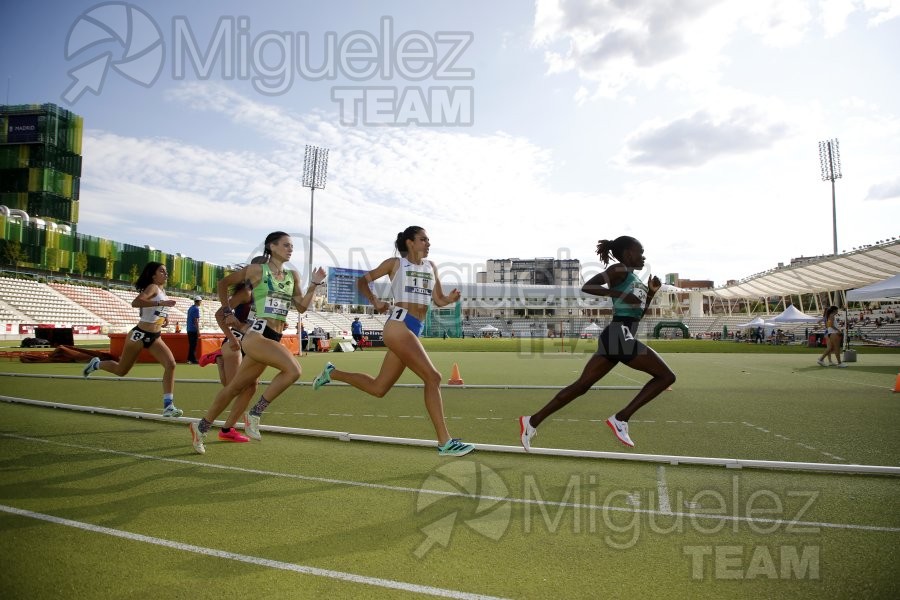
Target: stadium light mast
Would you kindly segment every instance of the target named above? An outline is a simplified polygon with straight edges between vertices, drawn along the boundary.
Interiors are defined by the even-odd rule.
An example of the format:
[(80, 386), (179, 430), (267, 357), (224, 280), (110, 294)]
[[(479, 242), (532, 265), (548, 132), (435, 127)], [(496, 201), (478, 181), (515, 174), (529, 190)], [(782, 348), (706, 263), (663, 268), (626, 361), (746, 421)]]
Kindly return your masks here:
[(314, 213), (314, 189), (324, 189), (326, 184), (329, 149), (306, 145), (305, 150), (302, 183), (302, 187), (309, 187), (311, 192), (308, 264), (308, 277), (311, 282), (313, 268), (313, 235)]
[(832, 191), (833, 225), (833, 250), (834, 256), (838, 254), (836, 223), (836, 203), (835, 180), (842, 177), (840, 161), (839, 145), (838, 138), (832, 140), (820, 141), (819, 148), (821, 175), (823, 181), (831, 181)]

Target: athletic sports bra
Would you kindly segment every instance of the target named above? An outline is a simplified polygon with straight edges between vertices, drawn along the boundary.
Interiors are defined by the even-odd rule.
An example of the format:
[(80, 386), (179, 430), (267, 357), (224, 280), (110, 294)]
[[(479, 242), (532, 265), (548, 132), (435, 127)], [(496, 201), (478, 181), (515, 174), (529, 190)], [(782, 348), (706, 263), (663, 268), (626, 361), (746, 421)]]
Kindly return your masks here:
[(430, 305), (432, 298), (432, 293), (435, 277), (433, 266), (431, 262), (426, 260), (421, 264), (413, 264), (404, 257), (399, 257), (400, 264), (391, 281), (391, 290), (393, 299), (395, 303), (399, 302), (423, 305)]
[[(154, 305), (149, 307), (143, 307), (139, 309), (140, 317), (140, 322), (153, 324), (162, 326), (167, 318), (169, 307), (161, 305), (159, 306)], [(167, 301), (168, 297), (162, 289), (158, 289), (157, 295), (149, 299), (154, 302), (158, 301), (160, 302)]]

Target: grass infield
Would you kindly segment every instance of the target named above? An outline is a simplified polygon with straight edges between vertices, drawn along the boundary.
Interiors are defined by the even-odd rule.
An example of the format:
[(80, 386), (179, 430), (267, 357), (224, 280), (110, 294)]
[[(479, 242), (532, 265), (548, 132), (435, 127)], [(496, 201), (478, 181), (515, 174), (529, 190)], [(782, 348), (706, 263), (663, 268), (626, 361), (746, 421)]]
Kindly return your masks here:
[[(480, 452), (461, 459), (441, 459), (432, 449), (265, 434), (262, 443), (228, 444), (209, 436), (206, 455), (193, 454), (186, 425), (0, 403), (0, 557), (0, 589), (13, 598), (183, 597), (218, 598), (237, 591), (275, 598), (322, 597), (405, 598), (437, 593), (525, 598), (899, 597), (900, 585), (893, 575), (900, 551), (900, 480), (894, 477), (747, 470)], [(631, 432), (641, 453), (900, 466), (900, 394), (892, 393), (899, 365), (895, 353), (860, 353), (859, 361), (842, 370), (817, 367), (814, 349), (731, 354), (726, 348), (745, 344), (702, 342), (724, 350), (712, 353), (667, 351), (680, 342), (660, 342), (659, 350), (679, 377), (672, 389), (636, 413)], [(344, 386), (330, 385), (317, 392), (305, 384), (290, 389), (267, 409), (263, 424), (433, 439), (419, 389), (399, 388), (376, 400)], [(428, 340), (434, 362), (446, 379), (455, 362), (467, 384), (565, 385), (576, 378), (586, 359), (584, 352), (440, 352), (463, 340)], [(518, 444), (517, 416), (537, 411), (555, 392), (547, 389), (467, 389), (445, 389), (444, 400), (451, 433), (470, 442)], [(148, 412), (161, 410), (160, 385), (95, 374), (89, 379), (0, 377), (2, 395)], [(633, 397), (633, 390), (596, 390), (584, 395), (540, 426), (535, 446), (626, 452), (601, 422)], [(199, 418), (218, 389), (212, 369), (178, 365), (175, 401), (190, 418)], [(345, 369), (376, 373), (381, 352), (302, 356), (303, 381), (308, 383), (329, 359)], [(0, 372), (80, 375), (80, 365), (29, 365), (0, 361)], [(619, 365), (600, 385), (641, 385), (648, 377)], [(159, 378), (158, 365), (137, 365), (129, 376)], [(416, 382), (408, 372), (400, 382)]]

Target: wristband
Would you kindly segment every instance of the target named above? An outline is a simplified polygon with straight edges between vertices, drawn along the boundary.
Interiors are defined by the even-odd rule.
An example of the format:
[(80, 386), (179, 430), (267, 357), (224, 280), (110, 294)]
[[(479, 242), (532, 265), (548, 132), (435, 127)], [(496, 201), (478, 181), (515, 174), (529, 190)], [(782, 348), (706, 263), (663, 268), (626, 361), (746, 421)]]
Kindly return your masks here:
[(312, 285), (317, 286), (321, 285), (325, 283), (324, 280), (319, 282), (311, 281)]
[(226, 317), (227, 316), (233, 315), (233, 310), (229, 308), (223, 308), (223, 313)]

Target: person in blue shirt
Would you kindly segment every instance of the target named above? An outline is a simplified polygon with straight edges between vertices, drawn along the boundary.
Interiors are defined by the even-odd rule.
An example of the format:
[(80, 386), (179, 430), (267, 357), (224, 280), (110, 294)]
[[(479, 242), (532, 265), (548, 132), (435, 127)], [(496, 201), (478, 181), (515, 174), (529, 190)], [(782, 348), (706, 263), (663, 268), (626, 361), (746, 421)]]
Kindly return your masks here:
[(562, 390), (541, 409), (532, 415), (520, 417), (520, 436), (523, 447), (528, 451), (537, 428), (546, 418), (586, 392), (620, 362), (634, 369), (649, 373), (652, 377), (627, 406), (607, 419), (606, 423), (621, 442), (630, 447), (635, 446), (628, 432), (628, 421), (637, 410), (660, 394), (675, 382), (676, 376), (657, 353), (636, 339), (637, 326), (662, 283), (658, 277), (650, 277), (646, 286), (634, 272), (645, 267), (644, 248), (638, 240), (629, 236), (621, 236), (613, 240), (598, 241), (597, 252), (604, 265), (609, 265), (610, 255), (619, 261), (593, 277), (584, 284), (582, 291), (591, 295), (611, 297), (613, 304), (613, 317), (611, 323), (600, 333), (597, 352), (589, 360), (578, 380)]
[(201, 296), (195, 296), (193, 305), (188, 309), (187, 314), (186, 332), (188, 339), (188, 351), (187, 360), (188, 364), (196, 364), (197, 360), (195, 355), (199, 338), (200, 324), (200, 307), (202, 300)]
[(307, 355), (308, 353), (309, 336), (308, 332), (302, 324), (300, 326), (301, 351), (303, 355)]
[(351, 325), (351, 332), (355, 343), (356, 349), (360, 350), (362, 349), (360, 343), (362, 339), (363, 335), (363, 327), (359, 317), (355, 317)]

